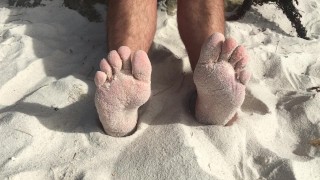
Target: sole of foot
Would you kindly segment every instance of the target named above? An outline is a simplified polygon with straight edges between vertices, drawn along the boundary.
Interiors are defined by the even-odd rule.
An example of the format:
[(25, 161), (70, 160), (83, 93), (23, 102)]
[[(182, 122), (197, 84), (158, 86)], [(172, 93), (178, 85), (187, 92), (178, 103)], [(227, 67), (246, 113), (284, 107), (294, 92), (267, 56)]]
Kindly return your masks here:
[(246, 83), (250, 80), (251, 73), (245, 68), (249, 60), (247, 53), (244, 47), (240, 45), (232, 38), (225, 39), (224, 35), (219, 33), (215, 33), (206, 40), (202, 47), (200, 57), (194, 72), (194, 80), (198, 94), (195, 107), (195, 114), (197, 121), (204, 124), (217, 125), (230, 125), (236, 120), (236, 113), (244, 101)]
[(152, 70), (150, 61), (146, 53), (140, 50), (133, 53), (131, 51), (128, 47), (122, 46), (116, 51), (114, 50), (109, 53), (106, 59), (101, 60), (100, 65), (100, 71), (97, 71), (94, 80), (97, 88), (95, 96), (95, 105), (101, 122), (105, 131), (109, 135), (119, 137), (130, 135), (136, 128), (138, 117), (138, 108), (147, 102), (151, 94), (151, 72)]

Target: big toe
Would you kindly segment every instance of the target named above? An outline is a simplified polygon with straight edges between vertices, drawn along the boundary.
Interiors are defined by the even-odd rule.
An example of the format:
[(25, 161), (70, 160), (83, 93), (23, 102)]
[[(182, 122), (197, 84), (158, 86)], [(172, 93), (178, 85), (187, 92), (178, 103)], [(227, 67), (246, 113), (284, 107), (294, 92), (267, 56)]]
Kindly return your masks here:
[(132, 59), (132, 73), (134, 77), (138, 80), (144, 81), (146, 82), (150, 82), (151, 78), (151, 73), (152, 69), (150, 61), (145, 51), (140, 50), (136, 52), (135, 52)]
[(225, 38), (223, 34), (219, 33), (214, 33), (205, 41), (202, 47), (200, 55), (199, 62), (201, 64), (213, 63), (217, 61), (220, 55), (222, 47), (222, 45), (225, 40)]

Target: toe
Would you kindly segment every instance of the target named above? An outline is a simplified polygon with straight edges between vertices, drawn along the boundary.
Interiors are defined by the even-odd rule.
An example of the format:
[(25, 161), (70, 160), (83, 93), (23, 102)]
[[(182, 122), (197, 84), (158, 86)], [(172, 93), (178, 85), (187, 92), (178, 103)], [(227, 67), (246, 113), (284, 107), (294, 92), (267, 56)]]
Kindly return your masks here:
[(112, 78), (112, 69), (110, 65), (109, 64), (106, 59), (102, 59), (100, 63), (100, 70), (104, 72), (106, 75), (107, 80), (111, 80)]
[(151, 77), (151, 73), (152, 69), (150, 61), (147, 55), (144, 51), (140, 50), (136, 52), (135, 53), (132, 59), (132, 73), (135, 78), (142, 81), (149, 82), (150, 82)]
[(239, 77), (239, 81), (244, 85), (246, 85), (250, 79), (251, 75), (251, 72), (249, 70), (245, 69), (244, 70), (240, 72)]
[(209, 37), (205, 42), (202, 47), (200, 55), (199, 62), (201, 64), (213, 63), (217, 61), (221, 52), (222, 45), (225, 39), (224, 35), (220, 33), (215, 33)]
[(100, 71), (97, 71), (95, 76), (94, 81), (97, 87), (99, 87), (104, 84), (107, 78), (107, 76), (104, 72)]
[(231, 38), (227, 38), (229, 39), (226, 39), (222, 46), (222, 48), (220, 56), (218, 61), (229, 61), (231, 55), (238, 45), (235, 39)]
[(235, 65), (235, 72), (239, 72), (243, 70), (246, 66), (249, 60), (248, 56), (246, 54), (243, 58), (238, 61), (237, 62)]
[(236, 67), (235, 66), (240, 60), (244, 59), (248, 59), (248, 56), (246, 50), (243, 46), (241, 46), (241, 45), (237, 47), (233, 52), (230, 58), (229, 62), (232, 66)]
[(113, 50), (108, 54), (108, 59), (107, 57), (108, 62), (113, 69), (114, 71), (115, 74), (116, 72), (121, 70), (122, 66), (122, 61), (117, 51)]
[(119, 55), (122, 60), (122, 69), (125, 70), (130, 70), (131, 68), (131, 64), (130, 60), (131, 52), (130, 48), (126, 46), (121, 46), (118, 50)]

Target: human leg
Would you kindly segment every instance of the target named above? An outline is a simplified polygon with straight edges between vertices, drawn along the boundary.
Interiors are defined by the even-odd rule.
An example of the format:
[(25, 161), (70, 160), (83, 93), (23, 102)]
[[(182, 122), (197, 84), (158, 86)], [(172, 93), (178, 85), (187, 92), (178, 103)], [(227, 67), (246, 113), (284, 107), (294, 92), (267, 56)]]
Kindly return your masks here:
[(179, 32), (182, 40), (185, 45), (190, 61), (192, 69), (194, 70), (200, 55), (201, 47), (206, 39), (211, 35), (216, 32), (224, 33), (225, 26), (224, 13), (224, 0), (178, 0), (178, 8), (177, 12), (178, 26)]
[(109, 6), (107, 14), (107, 39), (109, 51), (113, 50), (117, 50), (120, 46), (127, 46), (134, 52), (138, 50), (142, 50), (148, 52), (154, 37), (156, 29), (157, 7), (157, 0), (109, 0), (108, 3)]
[(133, 132), (136, 126), (138, 118), (138, 108), (142, 105), (149, 99), (151, 92), (151, 65), (146, 53), (150, 48), (156, 27), (156, 0), (129, 0), (109, 0), (109, 9), (107, 17), (108, 44), (110, 51), (108, 57), (100, 62), (100, 71), (96, 72), (95, 81), (97, 88), (95, 99), (95, 103), (100, 120), (106, 133), (112, 136), (126, 136)]
[(244, 48), (238, 45), (234, 39), (230, 38), (226, 40), (223, 34), (225, 26), (224, 17), (224, 4), (223, 0), (210, 0), (196, 1), (178, 0), (178, 26), (181, 38), (185, 45), (189, 56), (191, 66), (194, 71), (194, 80), (197, 90), (197, 98), (195, 108), (195, 115), (198, 121), (205, 124), (212, 124), (225, 125), (229, 124), (235, 120), (235, 114), (243, 102), (245, 94), (245, 85), (250, 77), (250, 73), (244, 69), (248, 61), (248, 57)]

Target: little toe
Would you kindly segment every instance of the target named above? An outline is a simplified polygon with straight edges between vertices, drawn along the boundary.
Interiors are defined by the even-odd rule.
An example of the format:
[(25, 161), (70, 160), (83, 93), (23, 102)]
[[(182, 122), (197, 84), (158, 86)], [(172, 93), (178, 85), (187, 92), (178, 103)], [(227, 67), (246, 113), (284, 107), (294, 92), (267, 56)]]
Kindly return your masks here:
[(151, 73), (152, 69), (150, 61), (147, 55), (144, 51), (140, 50), (134, 53), (132, 60), (132, 73), (135, 78), (142, 81), (149, 82), (150, 82), (151, 78)]
[(231, 56), (231, 55), (235, 49), (236, 49), (238, 45), (235, 39), (231, 38), (229, 38), (225, 40), (222, 46), (222, 48), (220, 56), (218, 61), (229, 61), (229, 60)]
[(122, 61), (117, 51), (113, 50), (109, 52), (107, 60), (108, 60), (108, 62), (113, 69), (115, 71), (112, 73), (116, 73), (116, 72), (121, 70), (122, 66)]
[(233, 52), (230, 58), (229, 62), (232, 66), (236, 67), (235, 66), (238, 62), (239, 61), (245, 58), (248, 59), (248, 56), (246, 50), (243, 46), (242, 47), (241, 45), (237, 47)]
[(125, 70), (130, 70), (131, 68), (131, 64), (130, 60), (131, 52), (130, 48), (126, 46), (121, 46), (118, 50), (119, 55), (122, 60), (122, 69)]
[(223, 41), (224, 43), (225, 38), (223, 34), (219, 33), (215, 33), (209, 37), (205, 42), (202, 47), (201, 50), (199, 61), (200, 64), (205, 64), (217, 62), (218, 59), (221, 52)]
[(107, 76), (104, 72), (100, 71), (97, 71), (95, 76), (94, 81), (97, 87), (99, 87), (104, 84), (107, 78)]
[(249, 70), (245, 69), (244, 70), (240, 72), (239, 77), (239, 81), (244, 85), (246, 85), (250, 79), (251, 75), (251, 72)]
[(102, 59), (100, 62), (100, 70), (104, 72), (106, 75), (107, 80), (111, 80), (112, 78), (112, 69), (110, 65), (109, 64), (106, 59)]

